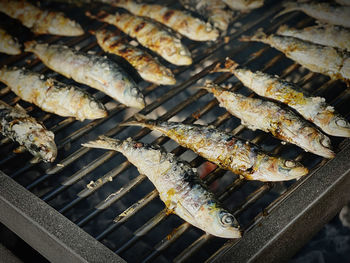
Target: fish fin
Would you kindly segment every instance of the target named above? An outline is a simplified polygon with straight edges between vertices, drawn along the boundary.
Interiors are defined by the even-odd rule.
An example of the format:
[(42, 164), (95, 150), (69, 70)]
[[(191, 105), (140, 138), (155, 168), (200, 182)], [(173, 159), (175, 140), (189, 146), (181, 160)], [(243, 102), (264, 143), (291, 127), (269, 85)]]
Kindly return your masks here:
[(224, 68), (221, 68), (221, 63), (216, 64), (216, 66), (214, 68), (210, 73), (223, 72), (228, 72), (232, 73), (239, 65), (239, 64), (232, 60), (228, 57), (226, 57)]
[(91, 148), (95, 148), (113, 150), (117, 150), (117, 149), (122, 143), (122, 141), (102, 135), (103, 136), (99, 136), (97, 140), (88, 142), (87, 143), (83, 143), (82, 146)]
[(150, 121), (147, 117), (139, 113), (135, 113), (134, 116), (136, 120), (127, 121), (123, 123), (120, 124), (120, 126), (135, 126), (148, 127), (152, 124), (149, 124), (148, 121)]
[(282, 33), (282, 36), (284, 32), (290, 28), (285, 24), (283, 25), (282, 25), (277, 29), (276, 33), (279, 35), (281, 35)]
[(273, 20), (274, 20), (278, 17), (290, 12), (294, 11), (299, 10), (300, 7), (299, 6), (297, 2), (287, 2), (283, 4), (284, 9), (280, 12), (275, 15), (272, 19)]
[(24, 44), (24, 51), (26, 52), (30, 52), (34, 50), (35, 46), (37, 43), (35, 40), (29, 40), (31, 41), (26, 41)]
[(251, 36), (245, 36), (245, 35), (239, 38), (239, 41), (247, 42), (250, 41), (261, 41), (267, 38), (267, 37), (266, 33), (263, 32), (263, 28), (259, 28), (256, 32), (256, 33)]
[(97, 14), (93, 14), (89, 11), (86, 11), (85, 14), (87, 16), (90, 18), (98, 20), (100, 20), (104, 17), (109, 15), (108, 13), (102, 10), (100, 10)]
[(27, 114), (26, 110), (21, 106), (18, 104), (16, 104), (14, 108), (19, 111), (23, 113)]

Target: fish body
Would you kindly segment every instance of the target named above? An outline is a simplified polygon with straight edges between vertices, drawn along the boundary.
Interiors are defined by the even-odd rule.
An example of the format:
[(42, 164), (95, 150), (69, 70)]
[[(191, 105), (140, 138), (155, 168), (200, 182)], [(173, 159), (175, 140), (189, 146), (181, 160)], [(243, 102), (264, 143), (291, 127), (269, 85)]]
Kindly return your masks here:
[(27, 114), (24, 109), (17, 105), (16, 107), (12, 107), (1, 101), (0, 102), (0, 130), (3, 135), (17, 142), (21, 145), (25, 147), (31, 154), (42, 159), (47, 162), (53, 162), (57, 155), (57, 150), (56, 145), (54, 141), (54, 134), (50, 131), (46, 130), (46, 128), (41, 124)]
[(262, 7), (264, 3), (264, 0), (221, 0), (224, 2), (232, 9), (235, 10), (245, 11)]
[(229, 24), (232, 20), (233, 16), (233, 12), (226, 9), (226, 5), (220, 0), (180, 0), (180, 2), (185, 8), (190, 10), (194, 12), (197, 12), (204, 17), (215, 27), (224, 32), (227, 30)]
[(334, 47), (345, 50), (349, 52), (350, 50), (350, 30), (343, 27), (326, 24), (322, 24), (320, 25), (312, 26), (301, 29), (297, 29), (288, 27), (289, 26), (284, 25), (278, 28), (277, 35), (287, 36), (297, 38), (307, 41), (326, 46)]
[(241, 81), (244, 85), (252, 90), (259, 95), (265, 97), (279, 101), (293, 108), (297, 111), (306, 119), (312, 122), (326, 133), (333, 136), (350, 137), (350, 125), (346, 118), (343, 117), (335, 111), (333, 107), (326, 103), (325, 99), (321, 97), (317, 97), (310, 95), (295, 84), (284, 80), (277, 76), (273, 76), (259, 71), (255, 72), (245, 68), (237, 68), (238, 65), (233, 60), (227, 60), (225, 67)]
[(138, 120), (124, 123), (121, 125), (132, 125), (146, 127), (158, 131), (174, 140), (181, 145), (192, 150), (203, 157), (225, 169), (231, 170), (233, 172), (244, 177), (249, 180), (272, 181), (283, 181), (297, 178), (307, 174), (308, 170), (299, 163), (281, 158), (267, 155), (255, 145), (243, 140), (236, 138), (233, 134), (224, 132), (214, 128), (205, 126), (184, 124), (173, 122), (160, 122), (141, 118), (138, 114)]
[(62, 45), (58, 45), (40, 44), (34, 41), (25, 42), (25, 51), (33, 52), (46, 66), (68, 78), (72, 78), (76, 81), (90, 86), (105, 93), (114, 99), (130, 107), (142, 109), (145, 105), (143, 94), (139, 90), (135, 82), (114, 62), (106, 58), (96, 55), (84, 53)]
[(107, 0), (107, 2), (113, 3), (113, 5), (124, 8), (135, 15), (140, 16), (147, 17), (165, 25), (170, 28), (188, 38), (197, 41), (201, 41), (216, 40), (219, 35), (219, 32), (209, 24), (197, 18), (193, 17), (190, 13), (183, 11), (169, 8), (163, 5), (153, 4), (138, 3), (133, 0), (113, 0), (111, 1)]
[(201, 181), (196, 171), (187, 163), (180, 160), (171, 153), (167, 153), (159, 147), (145, 144), (134, 141), (130, 138), (124, 141), (114, 139), (106, 137), (100, 137), (98, 140), (83, 144), (83, 146), (114, 150), (120, 152), (133, 164), (137, 167), (140, 173), (146, 175), (158, 190), (160, 198), (165, 204), (167, 208), (191, 224), (213, 235), (226, 238), (237, 238), (241, 237), (238, 224), (234, 216), (224, 209), (221, 206), (214, 196)]
[(98, 43), (102, 49), (106, 52), (112, 53), (122, 57), (125, 59), (137, 70), (141, 77), (147, 81), (152, 82), (158, 84), (167, 85), (171, 85), (176, 83), (174, 76), (170, 70), (164, 66), (154, 58), (148, 53), (141, 49), (137, 47), (133, 46), (123, 39), (119, 31), (112, 31), (105, 29), (101, 29), (94, 32)]
[(44, 10), (41, 9), (24, 0), (0, 0), (0, 11), (13, 18), (19, 20), (25, 26), (31, 29), (33, 33), (40, 34), (50, 34), (68, 36), (78, 36), (84, 34), (83, 30), (79, 24), (65, 17), (63, 13)]
[(275, 17), (294, 11), (300, 11), (320, 21), (334, 25), (338, 25), (346, 27), (350, 27), (350, 16), (349, 18), (350, 10), (350, 6), (334, 6), (328, 3), (324, 2), (300, 2), (294, 1), (292, 2), (288, 2), (284, 3), (284, 9), (278, 14)]
[(1, 53), (5, 53), (11, 55), (17, 55), (21, 53), (21, 46), (18, 42), (16, 38), (13, 37), (9, 34), (2, 28), (0, 28), (0, 51)]
[(329, 76), (333, 79), (341, 79), (347, 82), (350, 80), (350, 61), (349, 52), (341, 51), (335, 48), (321, 45), (302, 40), (297, 38), (284, 36), (274, 35), (273, 34), (268, 36), (260, 30), (256, 34), (250, 37), (242, 37), (241, 41), (258, 41), (269, 45), (284, 53), (288, 57), (310, 70), (314, 72), (321, 73)]
[(257, 129), (272, 133), (276, 137), (287, 142), (297, 145), (305, 150), (324, 157), (327, 158), (334, 158), (334, 153), (331, 149), (331, 143), (329, 138), (303, 119), (287, 108), (283, 108), (279, 105), (271, 101), (267, 101), (257, 98), (251, 98), (226, 90), (215, 84), (208, 83), (204, 88), (213, 94), (218, 100), (221, 106), (225, 108), (233, 115), (241, 119), (242, 124), (253, 130)]
[(88, 93), (77, 87), (65, 84), (51, 78), (46, 78), (42, 75), (25, 69), (3, 67), (0, 70), (0, 80), (8, 86), (18, 96), (22, 99), (38, 106), (42, 109), (48, 112), (54, 113), (61, 116), (68, 117), (75, 117), (82, 121), (85, 119), (95, 119), (107, 116), (107, 112), (104, 106), (92, 96)]
[(117, 13), (113, 15), (101, 11), (97, 17), (87, 13), (88, 16), (110, 24), (114, 25), (126, 34), (136, 39), (142, 45), (158, 54), (170, 63), (177, 65), (190, 65), (192, 61), (191, 55), (188, 49), (181, 42), (178, 38), (174, 36), (161, 26), (158, 24), (146, 18), (127, 13)]

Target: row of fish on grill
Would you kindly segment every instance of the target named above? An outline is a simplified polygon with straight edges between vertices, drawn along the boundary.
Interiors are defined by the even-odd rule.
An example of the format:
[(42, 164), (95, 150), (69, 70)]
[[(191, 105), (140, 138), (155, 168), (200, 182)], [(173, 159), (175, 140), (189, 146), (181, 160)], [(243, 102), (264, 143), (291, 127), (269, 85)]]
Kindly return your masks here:
[[(311, 96), (294, 84), (261, 72), (253, 72), (240, 66), (228, 58), (224, 68), (216, 67), (216, 71), (232, 73), (246, 86), (261, 96), (270, 98), (281, 102), (296, 110), (298, 114), (288, 108), (272, 101), (243, 96), (213, 83), (207, 83), (203, 88), (214, 94), (222, 106), (232, 114), (240, 118), (243, 124), (252, 129), (258, 129), (271, 133), (276, 137), (284, 141), (295, 144), (306, 150), (327, 158), (334, 157), (329, 138), (322, 132), (335, 136), (350, 137), (350, 126), (347, 120), (336, 112), (323, 98)], [(130, 138), (123, 141), (102, 136), (98, 139), (84, 144), (84, 146), (119, 151), (144, 174), (151, 180), (169, 211), (174, 213), (193, 225), (211, 234), (226, 238), (239, 238), (241, 234), (238, 222), (232, 214), (225, 210), (199, 178), (195, 169), (172, 154), (166, 152), (160, 147), (134, 141)], [(258, 146), (212, 127), (170, 122), (160, 122), (149, 119), (136, 113), (135, 120), (120, 125), (135, 125), (157, 130), (212, 162), (249, 180), (272, 181), (291, 180), (307, 174), (309, 170), (298, 162), (277, 157), (263, 151)], [(25, 42), (25, 50), (35, 53), (46, 66), (67, 77), (100, 90), (128, 106), (139, 108), (144, 108), (144, 98), (134, 82), (125, 75), (121, 68), (106, 58), (80, 52), (61, 45), (40, 44), (34, 41)], [(105, 117), (107, 113), (104, 106), (87, 93), (74, 86), (68, 86), (45, 76), (23, 69), (3, 67), (0, 71), (0, 80), (6, 84), (20, 97), (39, 106), (49, 112), (53, 112), (63, 116), (74, 116), (80, 120)], [(19, 106), (13, 107), (1, 102), (0, 107), (2, 133), (21, 142), (35, 155), (39, 154), (45, 161), (53, 161), (57, 152), (54, 145), (53, 134), (37, 123)], [(115, 15), (101, 13), (96, 16), (88, 13), (89, 16), (118, 24), (118, 28), (136, 39), (143, 45), (148, 45), (147, 37), (129, 29), (128, 24), (141, 25), (139, 31), (149, 25), (126, 13)], [(108, 43), (110, 31), (94, 32), (104, 51), (115, 45)], [(121, 1), (134, 8), (135, 3), (131, 1)], [(128, 11), (142, 13), (146, 8), (132, 11), (125, 7)], [(177, 58), (183, 63), (187, 59)], [(176, 41), (177, 47), (181, 47), (180, 42)], [(167, 17), (165, 12), (161, 17)], [(151, 19), (156, 19), (157, 13)], [(308, 122), (313, 122), (317, 127)]]

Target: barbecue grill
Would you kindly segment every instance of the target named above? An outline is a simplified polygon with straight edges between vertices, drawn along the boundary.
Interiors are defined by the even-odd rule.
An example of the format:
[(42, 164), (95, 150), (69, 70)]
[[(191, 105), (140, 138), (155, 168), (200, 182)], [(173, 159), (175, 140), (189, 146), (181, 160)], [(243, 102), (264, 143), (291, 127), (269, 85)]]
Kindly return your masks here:
[[(234, 133), (238, 136), (258, 144), (265, 150), (301, 162), (311, 170), (310, 174), (298, 180), (287, 182), (265, 183), (245, 180), (230, 172), (209, 165), (205, 160), (158, 133), (145, 128), (119, 126), (123, 121), (132, 120), (136, 110), (127, 108), (102, 93), (77, 83), (102, 101), (109, 110), (109, 116), (103, 119), (80, 122), (70, 118), (64, 118), (44, 112), (34, 106), (19, 100), (5, 85), (0, 85), (0, 98), (11, 105), (18, 103), (55, 133), (55, 138), (59, 151), (57, 159), (54, 163), (35, 162), (30, 154), (18, 148), (16, 144), (2, 137), (0, 143), (0, 221), (50, 261), (60, 263), (64, 257), (64, 262), (172, 262), (196, 261), (243, 262), (278, 262), (287, 260), (299, 249), (350, 200), (350, 161), (350, 140), (332, 137), (332, 142), (337, 154), (335, 159), (327, 160), (306, 152), (295, 146), (286, 144), (261, 131), (252, 131), (241, 125), (239, 120), (226, 112), (206, 90), (195, 89), (209, 79), (219, 84), (230, 84), (230, 89), (248, 95), (255, 96), (231, 75), (210, 72), (218, 62), (224, 63), (226, 56), (249, 68), (279, 75), (300, 85), (312, 93), (322, 96), (342, 114), (348, 118), (350, 113), (350, 91), (343, 82), (331, 80), (325, 76), (308, 71), (287, 58), (281, 53), (261, 43), (238, 42), (239, 36), (251, 34), (261, 27), (267, 32), (272, 33), (282, 24), (287, 23), (296, 27), (302, 27), (314, 23), (312, 19), (303, 14), (294, 12), (272, 21), (272, 17), (281, 9), (280, 1), (267, 1), (263, 8), (247, 13), (236, 14), (226, 35), (215, 42), (203, 43), (183, 39), (193, 55), (194, 65), (183, 67), (175, 67), (162, 60), (176, 74), (177, 84), (173, 86), (159, 86), (142, 81), (130, 65), (116, 56), (104, 54), (97, 44), (95, 38), (87, 33), (80, 37), (34, 36), (21, 28), (20, 40), (33, 38), (50, 43), (60, 43), (78, 48), (83, 51), (106, 55), (119, 63), (137, 81), (146, 98), (147, 105), (140, 113), (161, 120), (170, 120), (192, 123), (209, 124)], [(94, 139), (102, 134), (123, 139), (130, 136), (136, 140), (158, 144), (198, 168), (203, 179), (222, 202), (226, 208), (236, 216), (244, 231), (243, 239), (228, 240), (211, 236), (185, 222), (175, 215), (168, 214), (152, 184), (142, 175), (119, 153), (81, 147), (81, 143)], [(63, 82), (74, 83), (47, 69), (33, 54), (23, 53), (17, 56), (0, 55), (0, 65), (23, 66), (56, 78)], [(56, 10), (61, 10), (81, 23), (86, 30), (107, 26), (84, 17), (84, 7), (79, 8), (63, 3), (43, 3), (43, 5)], [(110, 13), (116, 9), (107, 6), (91, 5), (89, 9), (106, 8)], [(175, 1), (166, 1), (169, 6), (183, 8)]]

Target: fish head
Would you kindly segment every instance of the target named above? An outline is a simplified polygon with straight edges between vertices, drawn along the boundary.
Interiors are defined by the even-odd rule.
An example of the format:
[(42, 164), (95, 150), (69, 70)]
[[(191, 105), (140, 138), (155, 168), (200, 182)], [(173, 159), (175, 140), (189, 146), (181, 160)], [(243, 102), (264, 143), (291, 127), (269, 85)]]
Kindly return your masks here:
[(40, 131), (35, 131), (28, 135), (27, 139), (31, 142), (29, 147), (29, 151), (35, 156), (39, 156), (46, 162), (53, 162), (55, 159), (57, 155), (57, 148), (54, 139), (54, 134), (50, 131), (38, 130)]
[(250, 180), (271, 181), (283, 181), (295, 179), (305, 175), (308, 173), (308, 169), (298, 162), (293, 160), (288, 160), (278, 157), (270, 156), (262, 153), (257, 156), (257, 160), (249, 173), (245, 177)]
[(314, 153), (324, 157), (327, 158), (334, 158), (335, 155), (332, 149), (331, 141), (328, 136), (324, 135), (323, 133), (319, 132), (311, 141), (310, 139), (311, 148), (312, 148)]
[(85, 98), (87, 99), (87, 103), (82, 103), (82, 106), (77, 113), (78, 113), (78, 117), (80, 120), (89, 119), (97, 119), (102, 118), (107, 116), (107, 112), (103, 104), (98, 101), (89, 99), (90, 98)]
[(350, 137), (350, 123), (344, 118), (338, 115), (332, 115), (331, 119), (329, 121), (327, 126), (327, 130), (325, 130), (325, 132), (334, 136), (346, 137)]

